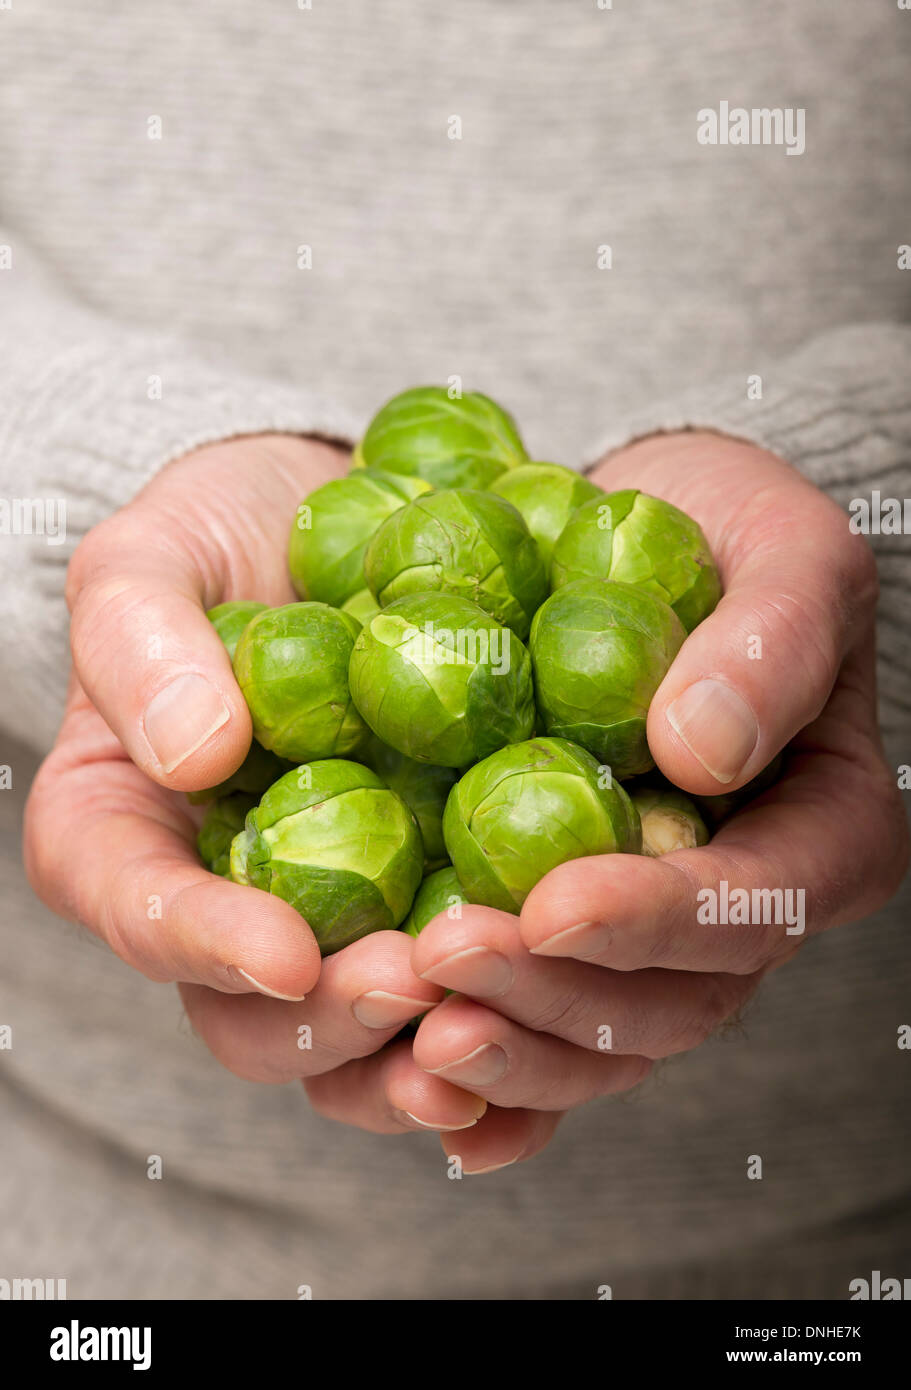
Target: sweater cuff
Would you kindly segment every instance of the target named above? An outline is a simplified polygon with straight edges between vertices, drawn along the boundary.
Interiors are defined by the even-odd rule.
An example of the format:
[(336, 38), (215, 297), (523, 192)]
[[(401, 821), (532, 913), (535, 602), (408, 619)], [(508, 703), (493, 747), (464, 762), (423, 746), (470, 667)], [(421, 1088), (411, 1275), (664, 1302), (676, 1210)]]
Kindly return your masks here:
[(102, 339), (88, 338), (45, 363), (39, 371), (10, 372), (0, 418), (0, 443), (6, 476), (28, 482), (31, 495), (66, 497), (73, 509), (67, 525), (77, 536), (130, 499), (161, 467), (195, 448), (232, 437), (272, 432), (314, 436), (345, 444), (357, 437), (359, 422), (331, 402), (309, 391), (198, 360), (167, 339), (143, 338), (141, 345), (107, 331)]
[(708, 429), (753, 443), (783, 458), (843, 505), (872, 486), (907, 490), (909, 449), (911, 438), (911, 329), (891, 324), (869, 324), (838, 330), (815, 339), (777, 364), (758, 364), (755, 374), (729, 375), (633, 414), (602, 435), (585, 454), (586, 471), (615, 451), (649, 434)]

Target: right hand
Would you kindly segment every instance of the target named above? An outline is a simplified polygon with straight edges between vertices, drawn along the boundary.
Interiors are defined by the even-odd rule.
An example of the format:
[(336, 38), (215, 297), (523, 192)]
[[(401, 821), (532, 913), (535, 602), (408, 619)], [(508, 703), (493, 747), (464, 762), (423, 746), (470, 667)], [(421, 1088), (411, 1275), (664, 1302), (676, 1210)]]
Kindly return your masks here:
[[(347, 455), (330, 445), (289, 436), (265, 435), (202, 447), (165, 468), (132, 502), (88, 533), (72, 559), (67, 582), (74, 668), (61, 732), (30, 790), (25, 827), (25, 866), (36, 893), (60, 916), (83, 923), (128, 964), (155, 981), (178, 981), (191, 1023), (221, 1062), (244, 1078), (274, 1082), (313, 1077), (376, 1052), (412, 1017), (439, 1001), (444, 991), (412, 974), (412, 939), (398, 932), (378, 932), (321, 962), (317, 941), (297, 911), (277, 897), (215, 877), (203, 868), (194, 849), (198, 817), (181, 793), (217, 784), (239, 766), (251, 742), (250, 718), (223, 645), (205, 615), (207, 608), (232, 598), (252, 598), (273, 605), (295, 600), (285, 564), (287, 537), (298, 502), (313, 488), (346, 470)], [(484, 1102), (407, 1064), (393, 1108), (449, 1125), (473, 1124)], [(304, 1024), (312, 1031), (311, 1047), (300, 1046)]]

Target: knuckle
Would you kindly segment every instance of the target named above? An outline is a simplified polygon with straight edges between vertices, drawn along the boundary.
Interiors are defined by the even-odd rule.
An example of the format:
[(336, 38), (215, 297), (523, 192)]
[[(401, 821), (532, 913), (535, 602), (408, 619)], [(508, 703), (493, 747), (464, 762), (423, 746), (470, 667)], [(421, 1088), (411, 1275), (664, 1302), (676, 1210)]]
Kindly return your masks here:
[(95, 530), (89, 532), (78, 544), (69, 562), (65, 583), (64, 594), (68, 609), (72, 612), (87, 580), (95, 566), (98, 548)]
[(393, 1108), (392, 1103), (384, 1104), (379, 1116), (362, 1101), (355, 1101), (348, 1094), (345, 1086), (340, 1086), (332, 1074), (302, 1078), (302, 1084), (311, 1108), (323, 1118), (376, 1133), (402, 1132), (403, 1126), (393, 1124)]
[(540, 1007), (532, 1011), (528, 1024), (534, 1031), (551, 1033), (555, 1032), (562, 1035), (574, 1032), (585, 1023), (589, 1013), (589, 1000), (584, 991), (578, 986), (573, 986), (555, 994)]
[(882, 780), (882, 794), (871, 795), (870, 803), (881, 807), (877, 834), (873, 838), (875, 862), (869, 864), (865, 876), (868, 893), (867, 912), (877, 911), (888, 903), (901, 886), (911, 862), (911, 832), (901, 795), (885, 768)]
[(675, 914), (665, 913), (653, 928), (648, 938), (643, 944), (640, 963), (644, 967), (658, 967), (674, 958), (681, 946), (683, 939), (679, 931), (679, 924)]
[(789, 941), (793, 938), (783, 936), (783, 926), (773, 923), (763, 926), (747, 928), (748, 936), (735, 945), (735, 951), (730, 961), (724, 967), (729, 976), (739, 978), (752, 975), (763, 968), (775, 951), (781, 946), (782, 940)]
[(644, 1055), (631, 1055), (622, 1058), (622, 1065), (605, 1068), (601, 1076), (600, 1094), (605, 1095), (626, 1093), (638, 1086), (649, 1076), (655, 1064), (653, 1059)]
[(102, 918), (98, 925), (98, 933), (115, 955), (136, 972), (157, 983), (171, 983), (176, 977), (173, 971), (164, 968), (158, 948), (153, 949), (145, 935), (120, 911), (114, 909), (109, 903), (105, 903), (102, 912)]
[(283, 1051), (269, 1046), (265, 1039), (256, 1040), (250, 1036), (251, 1030), (238, 1027), (238, 1020), (234, 1008), (224, 1006), (230, 1001), (220, 999), (206, 1019), (197, 1021), (191, 1016), (191, 1020), (211, 1053), (226, 1070), (241, 1079), (262, 1084), (281, 1085), (299, 1077), (302, 1069), (291, 1057), (283, 1055)]
[(706, 1037), (740, 1009), (745, 997), (752, 991), (752, 986), (746, 984), (743, 977), (733, 976), (708, 975), (704, 978), (702, 1010), (707, 1030)]
[(638, 1056), (630, 1060), (630, 1065), (622, 1089), (628, 1091), (643, 1083), (653, 1071), (655, 1065), (654, 1060), (646, 1056)]
[(694, 1050), (707, 1040), (713, 1030), (715, 1023), (708, 1014), (698, 1010), (693, 1010), (677, 1018), (654, 1047), (650, 1050), (655, 1057), (671, 1055)]
[(810, 699), (808, 714), (811, 718), (819, 713), (829, 695), (841, 662), (840, 631), (833, 619), (830, 605), (820, 601), (814, 601), (808, 593), (782, 591), (769, 603), (776, 617), (772, 627), (778, 637), (783, 637), (786, 644), (787, 664), (797, 671), (806, 673), (805, 683)]
[(331, 1093), (324, 1084), (322, 1077), (305, 1077), (302, 1083), (310, 1105), (313, 1110), (323, 1118), (341, 1120), (337, 1104), (332, 1104)]
[(870, 611), (875, 608), (879, 593), (879, 578), (876, 560), (872, 547), (863, 535), (845, 529), (845, 535), (839, 551), (841, 560), (840, 579), (842, 592), (853, 610)]
[(579, 1097), (573, 1093), (574, 1089), (572, 1080), (563, 1075), (559, 1075), (544, 1083), (538, 1078), (529, 1078), (526, 1085), (503, 1094), (497, 1092), (495, 1102), (498, 1109), (531, 1109), (545, 1111), (561, 1111), (579, 1102)]
[(75, 655), (83, 645), (87, 637), (98, 637), (100, 625), (104, 625), (109, 614), (114, 611), (119, 619), (130, 605), (130, 594), (134, 586), (127, 577), (108, 573), (92, 575), (80, 589), (73, 605), (71, 623), (71, 637)]
[(698, 1007), (688, 1019), (680, 1034), (680, 1047), (676, 1050), (686, 1051), (695, 1049), (707, 1041), (722, 1025), (735, 1016), (752, 988), (745, 988), (742, 976), (723, 977), (708, 975), (703, 978), (701, 996)]
[(61, 870), (66, 861), (66, 856), (60, 855), (58, 846), (48, 824), (46, 787), (48, 759), (42, 765), (31, 787), (25, 808), (23, 826), (23, 858), (26, 875), (31, 888), (46, 905), (53, 906), (58, 895), (56, 887)]
[(95, 929), (112, 951), (132, 969), (158, 983), (172, 982), (177, 976), (166, 956), (168, 936), (162, 931), (163, 921), (143, 916), (143, 905), (160, 895), (144, 892), (150, 885), (144, 881), (145, 867), (142, 861), (134, 858), (114, 868), (106, 891), (101, 901), (99, 919)]
[(138, 537), (134, 536), (126, 511), (121, 511), (103, 520), (86, 534), (76, 547), (69, 562), (65, 586), (65, 597), (71, 612), (84, 589), (91, 583), (93, 576), (109, 571), (125, 544), (137, 554)]

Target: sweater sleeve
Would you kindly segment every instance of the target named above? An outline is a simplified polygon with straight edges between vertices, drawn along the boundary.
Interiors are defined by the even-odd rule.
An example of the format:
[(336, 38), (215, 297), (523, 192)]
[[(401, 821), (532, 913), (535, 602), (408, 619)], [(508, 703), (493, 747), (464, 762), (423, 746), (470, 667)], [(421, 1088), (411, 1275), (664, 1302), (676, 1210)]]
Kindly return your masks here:
[[(590, 467), (609, 453), (646, 435), (692, 429), (709, 429), (750, 441), (785, 459), (847, 510), (859, 498), (871, 503), (874, 522), (877, 501), (911, 499), (911, 328), (892, 324), (866, 324), (826, 332), (778, 362), (757, 365), (758, 377), (728, 376), (621, 421), (587, 452)], [(877, 557), (882, 589), (878, 613), (879, 678), (882, 728), (904, 763), (908, 761), (908, 737), (911, 724), (911, 626), (907, 620), (911, 598), (911, 535), (906, 525), (899, 535), (872, 528), (868, 537)]]
[(0, 226), (0, 538), (0, 620), (9, 660), (0, 687), (0, 729), (44, 749), (59, 724), (68, 673), (67, 616), (63, 596), (66, 567), (75, 547), (89, 529), (136, 494), (161, 467), (195, 447), (229, 437), (269, 432), (288, 432), (344, 441), (357, 437), (356, 422), (334, 403), (293, 385), (240, 373), (230, 364), (203, 360), (175, 339), (122, 327), (68, 296), (22, 243)]

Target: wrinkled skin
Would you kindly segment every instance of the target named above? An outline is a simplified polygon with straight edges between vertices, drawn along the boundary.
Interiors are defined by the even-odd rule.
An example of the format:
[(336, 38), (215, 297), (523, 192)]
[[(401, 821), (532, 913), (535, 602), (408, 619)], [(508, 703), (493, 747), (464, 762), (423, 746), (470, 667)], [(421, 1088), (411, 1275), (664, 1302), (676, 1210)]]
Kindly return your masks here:
[[(250, 742), (250, 723), (225, 652), (203, 611), (223, 598), (256, 597), (276, 605), (294, 597), (284, 570), (284, 539), (300, 495), (347, 467), (347, 458), (324, 446), (272, 437), (204, 448), (166, 469), (131, 505), (89, 534), (71, 566), (68, 588), (76, 669), (62, 731), (31, 792), (26, 825), (26, 863), (33, 886), (55, 911), (86, 924), (133, 966), (156, 980), (178, 980), (192, 1025), (226, 1067), (247, 1078), (275, 1082), (301, 1078), (320, 1113), (378, 1133), (438, 1128), (468, 1175), (530, 1158), (548, 1143), (566, 1109), (638, 1084), (656, 1058), (695, 1047), (748, 999), (765, 973), (786, 963), (801, 942), (769, 927), (698, 927), (693, 893), (724, 878), (744, 886), (800, 885), (807, 891), (807, 935), (864, 918), (892, 897), (908, 864), (908, 830), (893, 770), (885, 765), (876, 724), (873, 637), (876, 574), (865, 542), (847, 532), (846, 516), (784, 463), (751, 445), (695, 432), (641, 442), (607, 460), (594, 476), (606, 489), (636, 486), (682, 506), (700, 521), (720, 566), (726, 595), (679, 653), (649, 713), (649, 741), (661, 770), (695, 796), (736, 791), (790, 742), (785, 774), (775, 787), (727, 821), (709, 845), (658, 859), (616, 854), (561, 866), (534, 888), (518, 918), (486, 908), (465, 908), (460, 921), (437, 917), (414, 942), (402, 932), (378, 932), (321, 963), (316, 942), (287, 903), (206, 874), (193, 848), (196, 825), (180, 792), (218, 783), (238, 766)], [(758, 722), (759, 738), (735, 737), (731, 720), (667, 719), (671, 705), (690, 683), (711, 676), (740, 693)], [(158, 755), (145, 732), (143, 714), (168, 677), (190, 671), (205, 674), (220, 694), (227, 715), (201, 701), (168, 735), (157, 725)], [(148, 634), (169, 635), (165, 665), (147, 660)], [(614, 1050), (597, 1049), (597, 1024), (614, 1019)], [(314, 1029), (313, 1051), (298, 1051), (296, 1028), (305, 1021)], [(415, 1039), (393, 1037), (419, 1011), (426, 1014)], [(744, 660), (745, 643), (761, 632), (764, 660)], [(148, 921), (149, 893), (163, 897), (163, 920)], [(463, 991), (436, 1008), (447, 986)]]

